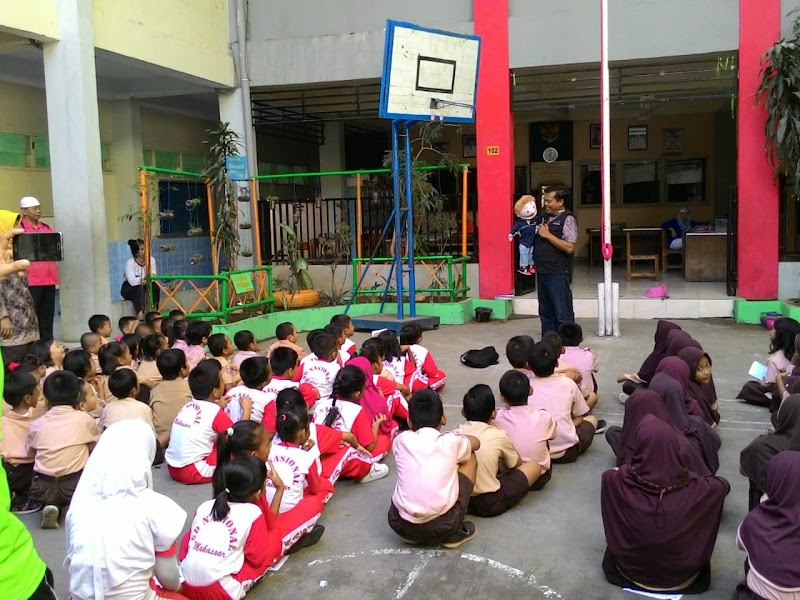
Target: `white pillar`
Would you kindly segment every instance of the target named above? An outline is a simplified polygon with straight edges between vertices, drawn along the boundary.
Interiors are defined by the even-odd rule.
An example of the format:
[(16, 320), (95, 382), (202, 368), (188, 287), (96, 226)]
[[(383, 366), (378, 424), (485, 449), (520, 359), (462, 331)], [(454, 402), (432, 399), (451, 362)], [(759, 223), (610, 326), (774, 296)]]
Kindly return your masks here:
[[(242, 99), (242, 90), (238, 88), (228, 92), (220, 92), (218, 96), (220, 121), (230, 123), (230, 129), (241, 136), (241, 154), (247, 154), (249, 164), (257, 164), (256, 148), (249, 149), (245, 148), (245, 132), (247, 128)], [(238, 269), (249, 268), (254, 265), (255, 250), (253, 230), (238, 230), (242, 248), (248, 248), (254, 253), (252, 257), (239, 257), (237, 263)], [(249, 204), (239, 203), (240, 214), (239, 223), (252, 223), (252, 211), (257, 209), (257, 198), (252, 198)], [(250, 188), (249, 183), (243, 183), (238, 185), (240, 190), (250, 195)], [(264, 236), (264, 224), (261, 224), (261, 231)]]
[[(344, 122), (325, 122), (324, 132), (325, 136), (325, 143), (319, 147), (319, 155), (320, 171), (337, 171), (345, 169), (345, 145)], [(321, 183), (322, 195), (327, 198), (339, 198), (345, 196), (346, 182), (344, 178), (330, 177), (323, 177)]]
[(115, 181), (116, 205), (108, 205), (108, 230), (112, 239), (125, 240), (136, 236), (138, 232), (138, 220), (119, 221), (120, 216), (138, 209), (141, 202), (137, 187), (139, 182), (137, 167), (143, 164), (142, 126), (140, 105), (136, 100), (126, 99), (112, 102), (112, 119), (113, 139), (111, 150), (116, 174)]
[(111, 302), (106, 213), (103, 184), (93, 34), (93, 0), (57, 0), (60, 41), (46, 44), (43, 51), (55, 225), (64, 235), (65, 259), (60, 266), (60, 296), (62, 311), (62, 337), (68, 340), (77, 340), (87, 329), (87, 318), (96, 313), (111, 315)]

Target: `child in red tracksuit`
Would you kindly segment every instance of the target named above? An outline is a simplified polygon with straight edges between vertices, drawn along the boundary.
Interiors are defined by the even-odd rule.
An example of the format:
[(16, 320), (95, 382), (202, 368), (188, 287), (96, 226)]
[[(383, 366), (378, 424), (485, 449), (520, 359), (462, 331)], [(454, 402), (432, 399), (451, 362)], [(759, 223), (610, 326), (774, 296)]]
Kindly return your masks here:
[[(343, 431), (312, 422), (309, 425), (309, 438), (305, 445), (304, 449), (315, 457), (315, 464), (320, 477), (320, 490), (325, 493), (325, 503), (332, 497), (335, 485), (349, 461), (356, 460), (359, 465), (371, 460), (371, 455), (358, 441), (353, 433), (349, 431)], [(301, 393), (296, 389), (285, 389), (278, 394), (275, 402), (278, 412), (285, 407), (301, 409), (308, 412), (308, 408)], [(281, 442), (277, 436), (273, 441), (274, 445)]]
[[(422, 328), (416, 323), (409, 323), (404, 325), (400, 332), (399, 341), (402, 346), (407, 346), (409, 352), (413, 357), (415, 366), (422, 376), (421, 381), (426, 382), (429, 387), (437, 391), (441, 391), (444, 387), (446, 382), (446, 376), (445, 372), (438, 368), (429, 350), (421, 345), (422, 337)], [(418, 385), (414, 390), (421, 388)]]
[[(198, 508), (189, 531), (182, 541), (180, 555), (184, 582), (180, 593), (192, 600), (241, 600), (249, 590), (285, 552), (279, 536), (274, 534), (278, 527), (273, 510), (265, 501), (264, 490), (265, 480), (282, 487), (282, 482), (274, 471), (268, 474), (268, 467), (259, 456), (245, 456), (226, 463), (220, 470), (219, 487), (215, 486), (215, 497)], [(305, 545), (317, 542), (324, 530), (318, 530), (317, 535)]]
[(428, 387), (426, 378), (416, 366), (413, 356), (407, 347), (401, 347), (398, 337), (393, 331), (385, 330), (376, 337), (384, 344), (384, 367), (389, 371), (396, 381), (405, 384), (412, 392)]
[[(263, 387), (263, 391), (273, 397), (277, 397), (279, 392), (288, 388), (298, 389), (309, 407), (313, 406), (320, 396), (319, 392), (312, 384), (295, 381), (299, 364), (299, 355), (293, 349), (285, 347), (278, 347), (271, 354), (269, 358), (272, 375), (270, 381)], [(270, 432), (275, 433), (274, 422), (270, 424), (265, 424)]]
[(393, 419), (400, 421), (407, 421), (408, 415), (408, 399), (411, 395), (409, 388), (402, 383), (384, 375), (384, 369), (383, 344), (376, 337), (365, 341), (359, 353), (361, 357), (365, 358), (371, 363), (373, 372), (372, 378), (374, 384), (386, 401), (388, 413)]
[(341, 476), (354, 478), (362, 482), (367, 482), (383, 478), (389, 474), (388, 466), (378, 463), (391, 448), (391, 436), (381, 432), (381, 425), (387, 421), (385, 406), (384, 411), (371, 418), (370, 411), (359, 403), (365, 388), (366, 380), (365, 374), (356, 366), (348, 365), (339, 371), (334, 382), (333, 393), (329, 401), (321, 401), (314, 407), (314, 423), (343, 431), (350, 431), (364, 448), (373, 455), (371, 459), (355, 454), (343, 466)]
[(233, 425), (231, 419), (223, 410), (228, 400), (224, 395), (224, 384), (222, 380), (220, 363), (212, 358), (200, 362), (189, 374), (189, 385), (193, 399), (180, 409), (171, 427), (169, 442), (165, 455), (169, 473), (173, 479), (185, 484), (196, 484), (211, 482), (216, 466), (215, 441), (218, 433), (226, 430)]
[(279, 470), (274, 469), (270, 459), (273, 437), (264, 426), (254, 421), (241, 421), (219, 434), (217, 442), (217, 454), (218, 470), (214, 478), (214, 491), (224, 488), (220, 469), (233, 460), (248, 456), (256, 456), (268, 465), (268, 481), (264, 484), (275, 490), (269, 501), (268, 520), (275, 524), (273, 528), (278, 534), (283, 547), (281, 554), (286, 552), (291, 553), (315, 543), (323, 533), (324, 527), (316, 525), (320, 512), (316, 509), (319, 505), (318, 498), (311, 497), (306, 503), (302, 501), (291, 510), (280, 513), (286, 487), (279, 474)]

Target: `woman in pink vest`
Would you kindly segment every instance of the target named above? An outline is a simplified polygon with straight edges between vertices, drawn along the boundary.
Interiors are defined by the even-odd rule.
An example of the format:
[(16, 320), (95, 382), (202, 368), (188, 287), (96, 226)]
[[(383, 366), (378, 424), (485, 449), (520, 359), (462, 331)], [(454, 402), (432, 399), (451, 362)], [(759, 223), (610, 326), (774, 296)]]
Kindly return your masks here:
[[(55, 307), (56, 287), (59, 283), (59, 276), (56, 262), (33, 262), (27, 271), (28, 279), (28, 287), (32, 296), (36, 313), (38, 318), (40, 338), (44, 340), (54, 340), (53, 325)], [(44, 233), (54, 231), (50, 226), (40, 221), (41, 215), (41, 205), (37, 198), (27, 195), (20, 200), (20, 210), (22, 217), (19, 223), (20, 227), (27, 233)]]

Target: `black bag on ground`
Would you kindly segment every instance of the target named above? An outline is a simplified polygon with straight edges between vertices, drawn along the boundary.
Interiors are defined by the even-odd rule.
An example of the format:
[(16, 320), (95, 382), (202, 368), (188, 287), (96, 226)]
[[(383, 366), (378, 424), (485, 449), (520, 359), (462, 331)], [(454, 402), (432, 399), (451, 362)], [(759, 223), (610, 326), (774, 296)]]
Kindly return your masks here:
[(461, 359), (462, 364), (474, 368), (485, 368), (499, 363), (499, 354), (493, 346), (489, 346), (481, 349), (472, 349), (462, 354)]

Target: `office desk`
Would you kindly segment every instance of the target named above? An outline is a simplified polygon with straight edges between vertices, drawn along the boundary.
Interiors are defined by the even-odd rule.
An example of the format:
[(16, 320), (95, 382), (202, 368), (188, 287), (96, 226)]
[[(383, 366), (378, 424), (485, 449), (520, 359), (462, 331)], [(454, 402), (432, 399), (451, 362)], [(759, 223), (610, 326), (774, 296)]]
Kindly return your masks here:
[(684, 273), (686, 281), (724, 282), (727, 278), (727, 232), (719, 231), (697, 231), (691, 230), (685, 233), (684, 242)]
[[(594, 267), (596, 263), (602, 262), (601, 239), (601, 230), (598, 228), (589, 228), (585, 230), (589, 238), (589, 243), (588, 247), (589, 255), (589, 265)], [(624, 246), (625, 240), (623, 227), (611, 225), (611, 242), (614, 247), (614, 251), (613, 262), (617, 264), (624, 264), (625, 260), (625, 253)]]

